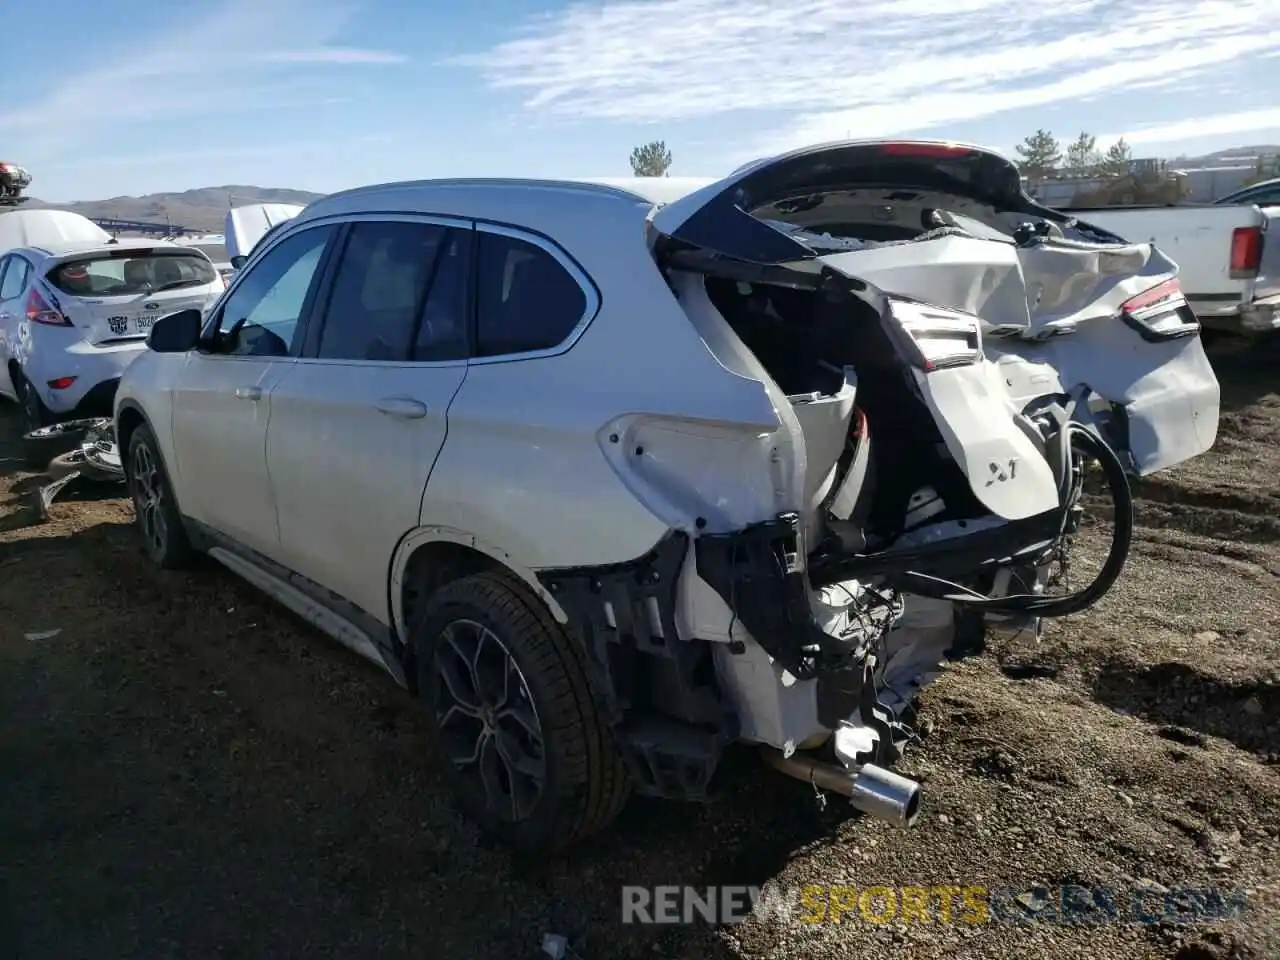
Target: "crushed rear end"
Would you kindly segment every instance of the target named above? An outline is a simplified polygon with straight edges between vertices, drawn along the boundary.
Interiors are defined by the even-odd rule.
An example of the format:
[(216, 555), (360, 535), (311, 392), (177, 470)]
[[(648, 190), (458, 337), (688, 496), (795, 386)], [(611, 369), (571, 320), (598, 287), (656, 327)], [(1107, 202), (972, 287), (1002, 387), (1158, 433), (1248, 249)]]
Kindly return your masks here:
[[(711, 642), (717, 683), (732, 705), (734, 737), (761, 745), (779, 770), (850, 796), (855, 805), (903, 826), (915, 819), (919, 788), (889, 770), (911, 738), (908, 705), (950, 660), (979, 648), (986, 631), (1037, 629), (1042, 618), (1067, 616), (1097, 603), (1120, 575), (1133, 531), (1128, 478), (1164, 469), (1210, 449), (1217, 432), (1219, 390), (1172, 263), (1150, 244), (1132, 244), (1031, 201), (1008, 160), (978, 148), (936, 143), (860, 142), (813, 148), (755, 164), (655, 212), (650, 221), (654, 254), (690, 321), (730, 378), (759, 382), (777, 419), (740, 424), (630, 415), (604, 427), (602, 447), (635, 494), (662, 516), (684, 517), (692, 563), (683, 563), (674, 612), (653, 608), (658, 640), (664, 631)], [(1102, 574), (1072, 594), (1050, 597), (1044, 589), (1079, 519), (1086, 463), (1097, 462), (1115, 503), (1116, 533)], [(688, 746), (686, 767), (708, 776), (716, 757)], [(648, 455), (627, 460), (612, 451), (635, 448)]]

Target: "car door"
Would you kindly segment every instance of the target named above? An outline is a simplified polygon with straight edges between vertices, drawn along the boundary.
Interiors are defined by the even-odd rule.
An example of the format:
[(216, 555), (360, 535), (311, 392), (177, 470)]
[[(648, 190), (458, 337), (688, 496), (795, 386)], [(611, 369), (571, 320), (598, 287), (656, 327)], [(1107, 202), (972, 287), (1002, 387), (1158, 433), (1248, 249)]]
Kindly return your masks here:
[(417, 525), (424, 488), (445, 439), (448, 409), (467, 372), (473, 225), (466, 221), (386, 215), (354, 220), (342, 238), (324, 308), (315, 310), (302, 355), (273, 392), (266, 453), (277, 507), (282, 563), (385, 622), (389, 622), (387, 579), (392, 556), (400, 539)]
[(24, 258), (17, 255), (0, 256), (0, 394), (17, 399), (16, 388), (9, 371), (9, 360), (15, 356), (19, 323), (25, 312), (23, 297), (31, 267)]
[(212, 311), (206, 330), (207, 346), (191, 353), (175, 386), (172, 406), (174, 447), (183, 512), (259, 552), (274, 557), (279, 543), (275, 505), (268, 477), (265, 453), (273, 390), (295, 359), (301, 342), (302, 320), (315, 299), (329, 242), (335, 237), (339, 228), (330, 224), (303, 229), (282, 238), (251, 265)]

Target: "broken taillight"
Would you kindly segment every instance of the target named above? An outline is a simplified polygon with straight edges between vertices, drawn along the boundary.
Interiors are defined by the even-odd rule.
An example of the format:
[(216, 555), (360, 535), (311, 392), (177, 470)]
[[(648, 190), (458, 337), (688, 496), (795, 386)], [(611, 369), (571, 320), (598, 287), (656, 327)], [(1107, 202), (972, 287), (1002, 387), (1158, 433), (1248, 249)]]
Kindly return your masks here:
[(1121, 306), (1121, 317), (1147, 340), (1162, 340), (1193, 335), (1200, 330), (1200, 324), (1181, 289), (1179, 280), (1175, 277), (1162, 282), (1125, 301)]
[(909, 358), (914, 365), (927, 372), (976, 363), (981, 356), (980, 320), (972, 315), (920, 302), (893, 297), (890, 304), (896, 328), (906, 335), (903, 344)]
[(71, 321), (59, 311), (50, 306), (37, 289), (32, 289), (28, 297), (26, 308), (26, 317), (30, 322), (53, 326), (72, 326)]
[(1256, 279), (1261, 263), (1264, 237), (1261, 226), (1251, 226), (1237, 228), (1233, 231), (1231, 245), (1229, 274), (1232, 279)]

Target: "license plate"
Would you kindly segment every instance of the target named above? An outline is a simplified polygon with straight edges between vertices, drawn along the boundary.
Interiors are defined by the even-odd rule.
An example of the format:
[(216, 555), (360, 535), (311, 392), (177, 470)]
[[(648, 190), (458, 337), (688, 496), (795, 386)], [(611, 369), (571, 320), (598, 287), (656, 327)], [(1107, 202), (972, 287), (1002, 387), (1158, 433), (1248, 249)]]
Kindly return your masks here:
[(154, 323), (158, 318), (158, 314), (140, 316), (135, 320), (136, 328), (139, 333), (149, 332)]

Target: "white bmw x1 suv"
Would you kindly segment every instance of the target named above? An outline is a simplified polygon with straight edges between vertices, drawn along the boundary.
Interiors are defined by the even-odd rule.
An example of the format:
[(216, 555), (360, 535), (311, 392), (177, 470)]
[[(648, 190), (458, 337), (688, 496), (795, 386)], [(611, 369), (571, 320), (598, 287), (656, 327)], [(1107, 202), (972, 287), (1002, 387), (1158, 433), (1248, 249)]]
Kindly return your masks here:
[[(34, 430), (58, 421), (111, 414), (115, 389), (124, 370), (143, 351), (152, 323), (161, 316), (189, 307), (203, 308), (223, 292), (225, 285), (207, 256), (197, 249), (162, 241), (140, 239), (112, 241), (104, 232), (102, 239), (38, 241), (0, 253), (0, 393), (21, 403), (27, 430)], [(45, 211), (25, 211), (4, 216), (37, 217)]]
[[(316, 201), (261, 243), (218, 304), (161, 319), (117, 394), (116, 423), (145, 550), (167, 568), (202, 550), (384, 668), (422, 700), (459, 797), (486, 830), (522, 848), (560, 848), (608, 824), (631, 789), (672, 798), (705, 798), (728, 743), (755, 743), (773, 765), (901, 826), (913, 821), (920, 787), (890, 770), (911, 735), (911, 700), (948, 660), (977, 649), (987, 629), (1024, 628), (1093, 604), (1120, 575), (1133, 533), (1129, 477), (1163, 469), (1209, 449), (1217, 432), (1219, 390), (1170, 262), (1148, 243), (1132, 244), (1030, 201), (1009, 161), (975, 147), (923, 142), (844, 142), (759, 161), (719, 182), (426, 181), (355, 189)], [(1092, 463), (1115, 504), (1116, 532), (1102, 573), (1068, 594), (1055, 585), (1083, 507), (1082, 479)]]

